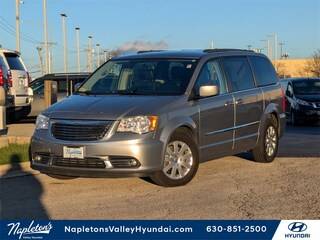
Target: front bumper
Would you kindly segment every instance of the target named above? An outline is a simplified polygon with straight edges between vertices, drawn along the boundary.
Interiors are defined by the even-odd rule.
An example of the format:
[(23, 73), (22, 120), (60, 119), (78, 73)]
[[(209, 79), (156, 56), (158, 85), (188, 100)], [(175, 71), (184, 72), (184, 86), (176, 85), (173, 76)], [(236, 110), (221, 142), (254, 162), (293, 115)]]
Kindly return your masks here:
[(16, 95), (14, 101), (15, 107), (22, 107), (31, 105), (31, 104), (33, 97), (28, 95)]
[(295, 117), (299, 119), (300, 120), (320, 120), (320, 108), (316, 109), (310, 109), (300, 108), (299, 110), (295, 110)]
[[(159, 140), (154, 139), (152, 136), (146, 136), (141, 139), (136, 139), (124, 140), (120, 138), (110, 139), (93, 142), (68, 142), (52, 138), (41, 138), (34, 135), (31, 141), (30, 155), (31, 167), (34, 169), (47, 174), (52, 174), (68, 176), (91, 177), (125, 177), (134, 176), (136, 177), (149, 176), (153, 173), (160, 170), (162, 166), (163, 143)], [(55, 159), (62, 159), (64, 162), (69, 161), (74, 162), (74, 159), (64, 159), (63, 156), (63, 146), (72, 147), (84, 147), (84, 159), (91, 167), (93, 159), (106, 159), (110, 158), (135, 159), (140, 163), (135, 167), (116, 167), (118, 166), (108, 164), (105, 168), (95, 168), (83, 166), (80, 167), (75, 165), (65, 166), (57, 165)], [(44, 163), (35, 159), (38, 154), (43, 154), (46, 153), (50, 160)]]

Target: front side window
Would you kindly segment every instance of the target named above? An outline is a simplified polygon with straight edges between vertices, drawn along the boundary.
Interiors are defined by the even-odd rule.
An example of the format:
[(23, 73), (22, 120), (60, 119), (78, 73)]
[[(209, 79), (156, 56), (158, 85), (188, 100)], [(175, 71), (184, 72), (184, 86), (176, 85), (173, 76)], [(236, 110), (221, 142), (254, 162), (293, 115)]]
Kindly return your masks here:
[(12, 70), (18, 70), (25, 71), (25, 68), (21, 61), (20, 57), (18, 57), (20, 56), (14, 53), (5, 53), (5, 56), (7, 60), (9, 67)]
[(211, 61), (207, 62), (202, 68), (197, 80), (195, 84), (195, 88), (196, 92), (199, 92), (200, 87), (203, 86), (211, 85), (215, 85), (219, 87), (219, 93), (222, 94), (227, 92), (226, 82), (220, 68), (219, 63), (216, 59)]
[(256, 78), (257, 84), (259, 86), (265, 86), (269, 85), (274, 84), (278, 81), (277, 75), (272, 65), (269, 60), (263, 57), (254, 56), (250, 56), (249, 58), (251, 63), (252, 63), (254, 73)]
[(79, 89), (77, 93), (94, 94), (116, 94), (139, 95), (180, 95), (184, 93), (188, 85), (197, 62), (193, 60), (151, 60), (114, 60), (108, 62), (94, 73)]
[(227, 76), (228, 80), (230, 83), (233, 92), (249, 89), (253, 88), (255, 87), (254, 82), (253, 76), (251, 70), (251, 69), (246, 57), (226, 57), (222, 59), (223, 65), (223, 66)]

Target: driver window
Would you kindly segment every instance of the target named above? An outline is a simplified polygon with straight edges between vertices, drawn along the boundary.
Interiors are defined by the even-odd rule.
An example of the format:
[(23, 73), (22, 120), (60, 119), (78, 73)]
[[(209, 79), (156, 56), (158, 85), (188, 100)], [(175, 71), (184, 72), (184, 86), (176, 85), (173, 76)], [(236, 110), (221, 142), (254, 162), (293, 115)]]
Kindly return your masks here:
[(219, 94), (223, 94), (227, 92), (226, 82), (224, 77), (221, 71), (219, 64), (217, 60), (213, 60), (208, 62), (203, 66), (201, 71), (196, 82), (195, 87), (195, 88), (198, 93), (201, 86), (210, 85), (217, 85), (219, 88)]

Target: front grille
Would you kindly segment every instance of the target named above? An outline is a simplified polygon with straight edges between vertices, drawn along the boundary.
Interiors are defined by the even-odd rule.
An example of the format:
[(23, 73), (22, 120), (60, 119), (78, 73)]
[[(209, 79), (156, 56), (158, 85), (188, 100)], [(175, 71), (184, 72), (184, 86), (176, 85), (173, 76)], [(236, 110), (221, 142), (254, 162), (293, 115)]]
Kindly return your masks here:
[(51, 131), (53, 136), (57, 139), (68, 141), (93, 141), (102, 139), (105, 135), (111, 126), (113, 121), (60, 121), (62, 122), (57, 121), (52, 123)]
[(87, 168), (97, 168), (102, 169), (106, 168), (106, 166), (103, 160), (95, 158), (76, 159), (71, 159), (59, 157), (53, 157), (52, 160), (52, 165), (56, 166), (67, 167)]

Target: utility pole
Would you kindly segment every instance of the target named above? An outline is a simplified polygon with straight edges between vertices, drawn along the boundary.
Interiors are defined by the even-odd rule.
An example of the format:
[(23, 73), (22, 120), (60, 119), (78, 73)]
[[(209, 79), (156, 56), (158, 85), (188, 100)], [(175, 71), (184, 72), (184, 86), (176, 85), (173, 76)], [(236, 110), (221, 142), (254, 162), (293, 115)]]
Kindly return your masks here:
[(46, 74), (49, 73), (49, 55), (48, 40), (47, 23), (47, 1), (45, 0), (43, 0), (43, 19), (44, 37), (45, 55), (45, 72)]
[(99, 67), (101, 65), (100, 60), (100, 44), (96, 44), (97, 50), (97, 67)]
[(275, 62), (278, 58), (278, 40), (277, 35), (278, 34), (274, 33), (274, 60)]
[(16, 14), (16, 49), (19, 53), (21, 51), (20, 44), (20, 0), (16, 0), (15, 6)]
[(80, 60), (80, 28), (78, 27), (75, 28), (76, 32), (76, 38), (77, 54), (77, 67), (79, 73), (81, 71)]
[(93, 70), (92, 55), (92, 36), (88, 36), (88, 62), (89, 72), (92, 72)]
[(36, 47), (39, 57), (40, 64), (41, 74), (44, 75), (43, 59), (42, 54), (42, 47), (38, 46), (39, 47)]
[(267, 39), (267, 51), (268, 55), (267, 53), (268, 58), (272, 59), (271, 58), (271, 50), (270, 41), (271, 40)]
[(283, 56), (283, 46), (286, 44), (283, 42), (281, 42), (279, 43), (280, 47), (280, 58), (284, 57)]
[(68, 63), (67, 48), (67, 44), (66, 27), (66, 21), (67, 15), (63, 13), (61, 14), (62, 20), (62, 24), (63, 38), (64, 52), (63, 50), (64, 62), (64, 73), (67, 73), (68, 71)]

